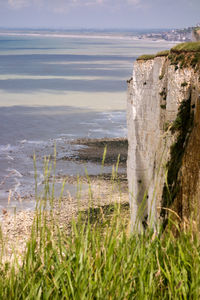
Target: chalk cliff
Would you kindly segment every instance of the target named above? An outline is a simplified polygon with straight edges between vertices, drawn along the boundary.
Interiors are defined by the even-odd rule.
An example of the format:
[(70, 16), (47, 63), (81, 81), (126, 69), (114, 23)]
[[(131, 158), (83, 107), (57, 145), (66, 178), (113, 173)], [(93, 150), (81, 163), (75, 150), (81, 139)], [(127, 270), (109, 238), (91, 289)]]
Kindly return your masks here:
[(127, 165), (130, 199), (132, 226), (137, 225), (141, 229), (148, 225), (154, 226), (161, 221), (167, 224), (169, 209), (174, 210), (181, 219), (187, 218), (196, 212), (198, 218), (200, 206), (200, 70), (200, 43), (190, 43), (177, 46), (169, 51), (161, 52), (154, 56), (142, 56), (134, 63), (133, 76), (128, 82), (128, 94), (127, 115), (129, 148)]
[(200, 41), (200, 27), (196, 27), (196, 29), (195, 27), (192, 33), (192, 40), (195, 41)]

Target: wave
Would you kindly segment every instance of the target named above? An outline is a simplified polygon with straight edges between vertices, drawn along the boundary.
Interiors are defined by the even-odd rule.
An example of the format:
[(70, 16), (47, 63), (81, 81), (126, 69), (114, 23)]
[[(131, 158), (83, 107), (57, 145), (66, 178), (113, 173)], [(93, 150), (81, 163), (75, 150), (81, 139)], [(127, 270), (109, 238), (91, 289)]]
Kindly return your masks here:
[(6, 171), (8, 171), (8, 172), (13, 174), (18, 177), (22, 178), (23, 176), (20, 172), (15, 169), (8, 168)]
[(5, 145), (0, 145), (0, 155), (4, 154), (2, 155), (8, 155), (14, 151), (16, 151), (17, 147), (16, 146), (12, 146), (9, 144)]

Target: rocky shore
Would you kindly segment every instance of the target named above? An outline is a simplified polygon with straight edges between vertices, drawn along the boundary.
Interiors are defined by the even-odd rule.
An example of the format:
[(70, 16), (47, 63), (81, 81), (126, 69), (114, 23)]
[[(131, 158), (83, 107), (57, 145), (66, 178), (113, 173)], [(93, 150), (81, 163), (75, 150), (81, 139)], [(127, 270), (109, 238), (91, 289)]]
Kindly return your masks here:
[[(76, 151), (73, 156), (65, 159), (80, 161), (80, 163), (85, 162), (94, 162), (98, 164), (101, 163), (105, 147), (107, 147), (107, 152), (104, 164), (109, 165), (116, 164), (119, 155), (120, 153), (119, 165), (123, 167), (125, 171), (118, 174), (112, 173), (104, 173), (96, 175), (84, 176), (80, 176), (77, 188), (77, 193), (76, 197), (73, 197), (69, 194), (64, 196), (60, 199), (54, 199), (53, 208), (54, 219), (58, 222), (60, 228), (69, 234), (71, 220), (77, 216), (79, 211), (86, 211), (92, 207), (95, 208), (101, 207), (103, 209), (115, 203), (121, 203), (125, 208), (127, 215), (129, 215), (128, 194), (127, 178), (126, 173), (126, 165), (128, 144), (126, 139), (116, 138), (118, 139), (84, 139), (73, 141), (74, 144), (85, 146)], [(15, 255), (22, 255), (24, 251), (27, 241), (30, 235), (31, 230), (35, 214), (35, 211), (22, 211), (12, 215), (8, 213), (5, 209), (2, 213), (1, 222), (2, 236), (1, 243), (4, 260), (14, 259)], [(65, 176), (58, 176), (54, 179), (61, 181), (65, 180), (66, 183), (77, 185), (77, 176), (70, 176), (66, 174)], [(81, 189), (82, 184), (88, 184), (88, 189), (83, 191)]]
[(89, 161), (98, 163), (102, 163), (103, 155), (106, 147), (106, 151), (105, 164), (109, 165), (110, 164), (116, 164), (119, 154), (120, 156), (119, 161), (121, 165), (126, 167), (127, 156), (128, 146), (128, 142), (126, 138), (119, 138), (111, 139), (108, 138), (104, 139), (79, 139), (73, 142), (72, 143), (81, 145), (85, 147), (78, 150), (74, 157), (71, 158), (74, 159), (81, 161)]

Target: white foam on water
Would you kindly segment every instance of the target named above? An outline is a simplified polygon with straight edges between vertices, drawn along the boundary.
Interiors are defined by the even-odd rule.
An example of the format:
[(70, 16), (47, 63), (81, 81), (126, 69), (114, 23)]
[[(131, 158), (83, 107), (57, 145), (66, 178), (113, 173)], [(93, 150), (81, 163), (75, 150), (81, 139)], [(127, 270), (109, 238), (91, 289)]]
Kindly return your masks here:
[(80, 125), (88, 125), (97, 126), (99, 124), (95, 122), (81, 122)]
[(9, 171), (8, 172), (13, 174), (18, 177), (22, 178), (23, 176), (20, 172), (15, 169), (11, 169), (9, 168), (5, 171)]
[(5, 145), (0, 145), (0, 156), (2, 154), (6, 154), (12, 152), (12, 151), (16, 151), (17, 147), (16, 146), (12, 146), (9, 144)]
[(12, 160), (13, 162), (14, 158), (12, 156), (8, 155), (5, 157), (9, 160)]
[(29, 144), (42, 145), (47, 144), (47, 143), (43, 141), (38, 141), (40, 140), (36, 141), (38, 140), (35, 141), (27, 140), (26, 143)]
[(14, 187), (13, 193), (18, 193), (19, 189), (19, 188), (21, 185), (20, 181), (15, 178), (15, 181), (16, 185)]
[(76, 134), (72, 134), (60, 133), (62, 134), (58, 134), (57, 136), (62, 138), (63, 136), (63, 138), (67, 137), (71, 137), (78, 136)]
[(111, 131), (100, 128), (97, 128), (99, 129), (89, 129), (90, 132), (96, 132), (100, 133), (101, 132), (108, 133)]

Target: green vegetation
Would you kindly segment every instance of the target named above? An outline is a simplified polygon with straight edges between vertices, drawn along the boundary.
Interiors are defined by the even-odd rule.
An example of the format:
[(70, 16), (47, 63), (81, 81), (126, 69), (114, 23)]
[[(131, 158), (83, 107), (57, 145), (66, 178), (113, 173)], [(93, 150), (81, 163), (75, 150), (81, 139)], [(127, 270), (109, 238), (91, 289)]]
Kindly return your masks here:
[[(0, 298), (9, 300), (26, 299), (84, 299), (109, 299), (147, 299), (199, 299), (200, 295), (200, 242), (199, 233), (191, 226), (195, 223), (188, 222), (183, 230), (178, 224), (173, 223), (179, 235), (174, 236), (169, 226), (165, 233), (157, 227), (157, 233), (148, 227), (143, 233), (129, 232), (129, 204), (106, 205), (98, 208), (93, 207), (91, 202), (91, 208), (85, 211), (81, 211), (75, 220), (71, 224), (71, 230), (67, 233), (60, 227), (53, 209), (54, 182), (50, 187), (49, 180), (51, 167), (46, 160), (45, 173), (45, 188), (42, 197), (38, 199), (30, 237), (27, 243), (26, 250), (23, 256), (19, 261), (17, 255), (14, 260), (5, 262), (3, 260), (4, 240), (1, 232), (1, 242), (2, 256), (0, 256)], [(37, 171), (35, 177), (37, 178)]]
[(165, 51), (161, 51), (157, 53), (156, 53), (155, 57), (157, 57), (168, 56), (170, 52), (170, 50), (163, 50)]
[[(163, 189), (162, 202), (162, 207), (166, 207), (169, 208), (173, 204), (174, 200), (179, 192), (180, 184), (178, 177), (179, 171), (181, 166), (185, 148), (189, 137), (188, 133), (193, 125), (193, 114), (190, 107), (191, 101), (191, 97), (188, 98), (190, 99), (182, 101), (182, 102), (179, 108), (178, 114), (176, 119), (170, 128), (172, 134), (176, 133), (177, 135), (176, 139), (170, 150), (170, 159), (167, 164), (167, 180), (165, 184)], [(161, 214), (165, 219), (166, 225), (168, 221), (167, 218), (167, 212), (162, 209)]]
[[(171, 65), (175, 65), (175, 71), (179, 69), (179, 66), (181, 70), (182, 69), (186, 67), (192, 67), (195, 71), (199, 71), (200, 67), (200, 41), (196, 42), (188, 42), (179, 44), (172, 48), (171, 50), (167, 50), (161, 51), (154, 55), (144, 55), (140, 56), (137, 60), (150, 60), (155, 58), (156, 57), (167, 57), (171, 61)], [(165, 74), (161, 74), (159, 77), (160, 80), (162, 80)]]
[[(58, 228), (53, 220), (49, 226), (44, 213), (36, 214), (31, 237), (27, 245), (27, 249), (21, 264), (7, 262), (6, 264), (1, 263), (0, 288), (1, 299), (108, 299), (199, 299), (200, 295), (200, 241), (197, 232), (192, 232), (192, 227), (188, 226), (188, 230), (181, 230), (177, 227), (179, 233), (178, 237), (173, 236), (172, 231), (167, 231), (164, 235), (156, 234), (148, 229), (142, 234), (128, 233), (126, 225), (123, 221), (123, 215), (120, 206), (116, 205), (109, 220), (98, 212), (91, 223), (89, 218), (84, 224), (82, 215), (76, 222), (72, 222), (72, 231), (68, 236)], [(98, 217), (101, 223), (98, 222)]]
[(161, 106), (160, 104), (161, 109), (166, 109), (166, 104), (162, 104)]
[(172, 54), (173, 53), (188, 52), (200, 52), (200, 42), (188, 42), (186, 43), (182, 43), (177, 45), (171, 49)]
[(163, 129), (165, 132), (169, 130), (170, 126), (170, 122), (165, 122), (163, 126)]
[(170, 52), (169, 50), (163, 50), (165, 51), (161, 51), (156, 54), (157, 55), (148, 54), (142, 55), (137, 58), (137, 60), (150, 60), (155, 58), (156, 57), (168, 56)]
[(144, 61), (148, 60), (151, 60), (155, 58), (155, 55), (148, 54), (146, 55), (142, 55), (137, 58), (137, 61), (142, 60), (146, 60)]
[(182, 84), (181, 82), (181, 87), (184, 87), (188, 85), (188, 84), (185, 80)]
[[(183, 231), (178, 224), (173, 223), (179, 235), (174, 236), (170, 228), (163, 234), (161, 229), (157, 228), (157, 233), (148, 227), (142, 234), (129, 231), (129, 204), (106, 205), (98, 208), (93, 207), (91, 201), (91, 208), (85, 211), (81, 211), (75, 220), (71, 224), (71, 231), (67, 233), (60, 227), (54, 214), (53, 205), (54, 183), (50, 187), (49, 180), (51, 167), (47, 160), (45, 168), (45, 189), (42, 197), (38, 199), (30, 237), (27, 243), (26, 250), (20, 262), (16, 256), (14, 260), (5, 262), (0, 257), (0, 298), (9, 300), (26, 299), (87, 299), (109, 299), (189, 299), (200, 299), (200, 279), (199, 275), (200, 267), (200, 240), (199, 235), (188, 221)], [(2, 255), (4, 244), (2, 234), (1, 236)], [(51, 208), (47, 211), (48, 203)], [(179, 124), (178, 129), (184, 126)]]
[(199, 72), (200, 64), (200, 52), (183, 52), (185, 53), (177, 52), (171, 52), (171, 54), (167, 57), (170, 59), (171, 63), (171, 65), (174, 65), (176, 71), (179, 67), (182, 69), (187, 67), (191, 67), (196, 71), (194, 72)]
[(191, 65), (194, 69), (198, 64), (199, 67), (200, 61), (200, 53), (196, 53), (191, 60)]

